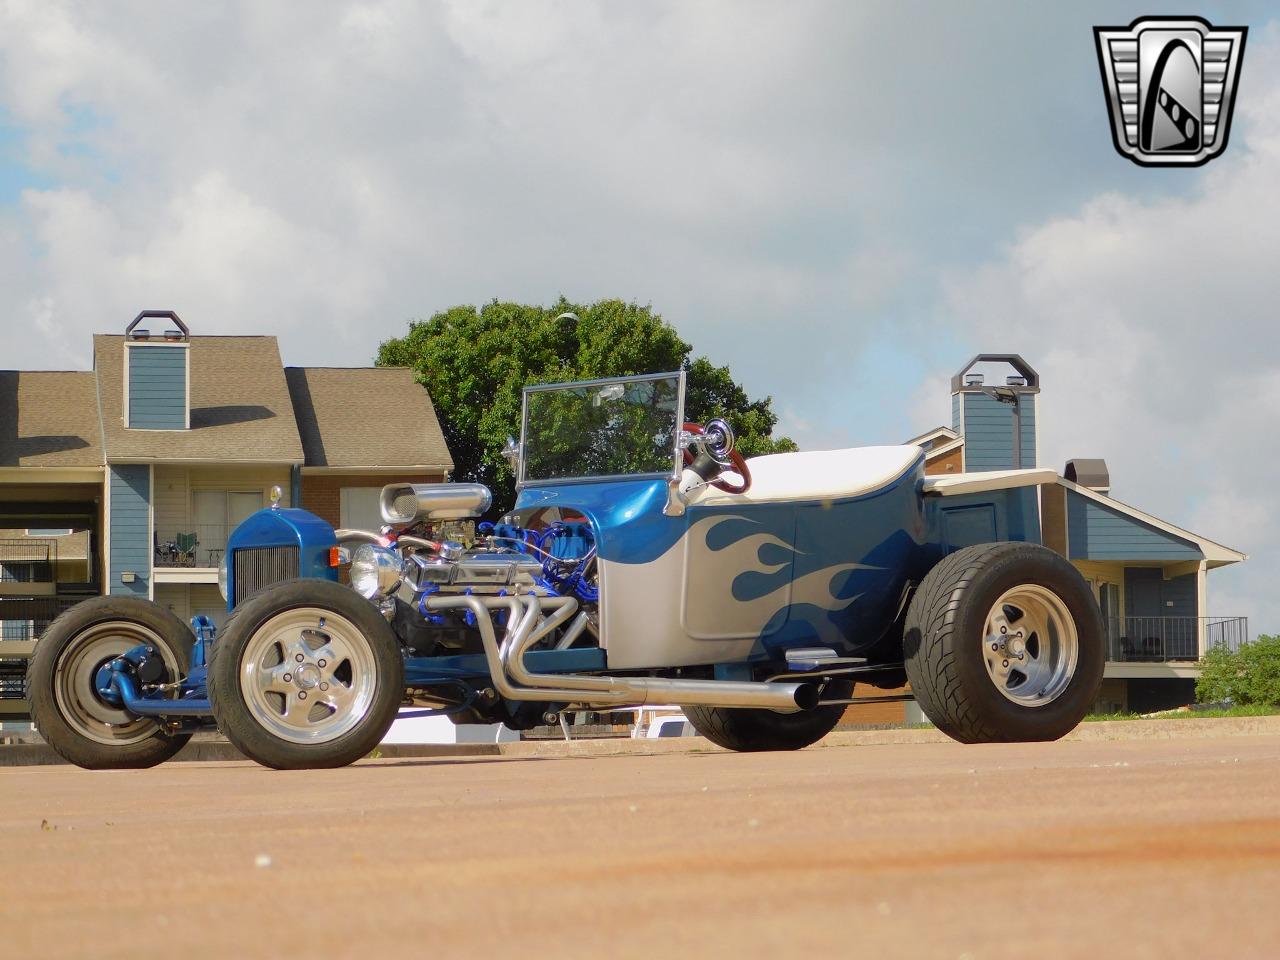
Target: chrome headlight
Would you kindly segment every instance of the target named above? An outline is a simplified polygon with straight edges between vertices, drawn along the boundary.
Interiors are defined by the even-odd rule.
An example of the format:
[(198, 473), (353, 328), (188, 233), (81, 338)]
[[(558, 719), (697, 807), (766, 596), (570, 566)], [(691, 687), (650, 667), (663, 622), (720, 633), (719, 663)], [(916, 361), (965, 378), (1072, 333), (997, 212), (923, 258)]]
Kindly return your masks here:
[(224, 601), (228, 600), (228, 557), (226, 552), (224, 551), (218, 567), (218, 589)]
[(388, 594), (395, 589), (399, 582), (401, 569), (401, 557), (396, 550), (366, 543), (359, 546), (352, 555), (350, 571), (351, 586), (356, 592), (370, 600), (376, 600)]

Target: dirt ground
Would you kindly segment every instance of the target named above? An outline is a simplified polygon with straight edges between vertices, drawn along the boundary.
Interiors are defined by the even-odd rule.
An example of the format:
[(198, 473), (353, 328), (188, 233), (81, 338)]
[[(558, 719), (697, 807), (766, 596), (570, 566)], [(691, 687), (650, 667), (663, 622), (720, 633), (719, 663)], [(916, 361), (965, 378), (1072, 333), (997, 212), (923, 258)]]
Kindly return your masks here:
[(9, 957), (441, 957), (826, 956), (980, 958), (1071, 957), (1276, 957), (1280, 952), (1280, 735), (1224, 739), (964, 746), (948, 743), (821, 747), (794, 754), (671, 753), (593, 757), (509, 757), (365, 762), (345, 770), (279, 774), (244, 763), (174, 763), (151, 771), (91, 773), (67, 767), (0, 768), (0, 954)]

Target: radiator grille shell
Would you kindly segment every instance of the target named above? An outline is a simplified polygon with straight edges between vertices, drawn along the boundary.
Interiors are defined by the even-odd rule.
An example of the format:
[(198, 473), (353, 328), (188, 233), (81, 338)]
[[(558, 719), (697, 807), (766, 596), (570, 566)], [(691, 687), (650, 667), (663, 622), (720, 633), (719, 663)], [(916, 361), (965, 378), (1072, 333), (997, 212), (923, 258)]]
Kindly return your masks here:
[(236, 549), (233, 554), (234, 594), (233, 604), (237, 605), (262, 588), (284, 581), (297, 578), (300, 574), (300, 548), (296, 546), (253, 547)]

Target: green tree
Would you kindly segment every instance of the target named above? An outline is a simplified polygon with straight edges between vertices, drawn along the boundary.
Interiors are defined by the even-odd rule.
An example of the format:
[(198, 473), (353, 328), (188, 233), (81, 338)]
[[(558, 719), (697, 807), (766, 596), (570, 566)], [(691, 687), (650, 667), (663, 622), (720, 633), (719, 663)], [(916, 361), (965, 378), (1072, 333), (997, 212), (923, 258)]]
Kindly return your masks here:
[(1241, 644), (1237, 652), (1221, 647), (1210, 648), (1204, 659), (1202, 672), (1196, 683), (1197, 699), (1201, 702), (1212, 703), (1228, 701), (1238, 705), (1280, 706), (1280, 636), (1261, 635), (1254, 641)]
[[(522, 387), (530, 383), (580, 380), (686, 369), (686, 418), (700, 423), (721, 415), (733, 426), (743, 455), (796, 450), (790, 438), (772, 436), (777, 420), (768, 397), (751, 400), (724, 365), (718, 367), (705, 357), (690, 358), (692, 348), (650, 307), (613, 299), (580, 306), (562, 298), (549, 307), (493, 301), (480, 308), (459, 305), (410, 324), (407, 335), (380, 344), (377, 365), (411, 367), (432, 398), (455, 462), (454, 479), (483, 482), (494, 491), (496, 505), (508, 508), (514, 499), (514, 478), (500, 451), (507, 437), (518, 435)], [(558, 319), (563, 313), (573, 313), (580, 319)]]

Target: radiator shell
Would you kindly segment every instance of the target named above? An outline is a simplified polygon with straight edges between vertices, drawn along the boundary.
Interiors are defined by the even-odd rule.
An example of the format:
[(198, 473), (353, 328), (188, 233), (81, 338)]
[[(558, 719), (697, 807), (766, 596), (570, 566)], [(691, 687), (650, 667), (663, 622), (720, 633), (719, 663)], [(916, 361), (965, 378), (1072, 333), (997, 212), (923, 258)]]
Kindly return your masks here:
[(237, 527), (227, 541), (227, 603), (230, 611), (259, 589), (284, 580), (299, 578), (338, 579), (337, 570), (330, 565), (330, 549), (338, 544), (332, 526), (310, 512), (295, 508), (270, 507), (253, 514)]

